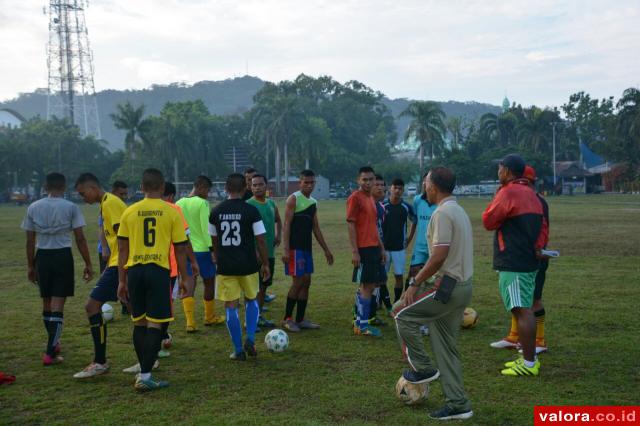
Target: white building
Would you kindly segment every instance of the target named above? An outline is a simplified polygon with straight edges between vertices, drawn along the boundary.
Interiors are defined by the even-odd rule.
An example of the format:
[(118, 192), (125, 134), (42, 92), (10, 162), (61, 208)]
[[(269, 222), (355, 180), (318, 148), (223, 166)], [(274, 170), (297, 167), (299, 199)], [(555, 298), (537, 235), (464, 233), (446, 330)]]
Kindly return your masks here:
[[(329, 180), (325, 177), (320, 175), (316, 175), (316, 184), (314, 190), (311, 195), (314, 198), (319, 200), (330, 199), (330, 187), (329, 189), (330, 184)], [(290, 176), (288, 179), (288, 183), (285, 191), (287, 196), (299, 189), (299, 184), (300, 178), (297, 176)], [(271, 194), (275, 194), (275, 178), (271, 178), (268, 183), (268, 187), (271, 193)]]
[(0, 127), (15, 128), (20, 127), (23, 122), (25, 121), (23, 117), (18, 113), (10, 109), (4, 108), (0, 108)]

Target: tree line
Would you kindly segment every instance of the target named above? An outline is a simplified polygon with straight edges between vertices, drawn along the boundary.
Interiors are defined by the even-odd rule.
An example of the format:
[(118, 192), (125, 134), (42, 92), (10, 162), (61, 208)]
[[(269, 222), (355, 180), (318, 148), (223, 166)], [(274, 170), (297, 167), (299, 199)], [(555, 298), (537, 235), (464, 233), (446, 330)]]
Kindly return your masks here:
[(417, 146), (417, 151), (396, 156), (397, 131), (392, 113), (383, 103), (383, 94), (357, 81), (340, 83), (327, 76), (314, 78), (302, 74), (294, 80), (266, 84), (255, 94), (253, 107), (248, 112), (223, 116), (211, 114), (202, 100), (166, 103), (158, 115), (145, 115), (145, 105), (119, 104), (110, 117), (116, 127), (125, 131), (124, 150), (108, 152), (106, 142), (80, 136), (78, 129), (65, 120), (32, 118), (18, 128), (0, 130), (0, 184), (5, 188), (30, 184), (39, 187), (48, 171), (59, 170), (71, 176), (90, 169), (106, 182), (119, 178), (137, 187), (140, 171), (149, 166), (159, 167), (166, 175), (188, 181), (199, 174), (222, 178), (231, 171), (223, 155), (231, 146), (247, 148), (252, 163), (263, 173), (275, 178), (282, 194), (284, 177), (305, 168), (312, 168), (333, 181), (350, 182), (359, 166), (369, 164), (388, 177), (400, 177), (408, 181), (416, 181), (422, 171), (436, 163), (453, 167), (461, 184), (472, 184), (484, 179), (495, 179), (495, 160), (510, 152), (519, 152), (537, 169), (540, 176), (550, 176), (554, 133), (557, 161), (579, 160), (579, 142), (611, 161), (620, 164), (622, 182), (638, 182), (640, 173), (640, 90), (633, 88), (626, 89), (617, 101), (613, 98), (595, 99), (585, 92), (575, 93), (560, 107), (526, 107), (513, 103), (500, 114), (486, 113), (477, 121), (462, 117), (447, 117), (435, 101), (414, 101), (399, 115), (410, 118), (408, 129), (400, 129), (408, 146)]

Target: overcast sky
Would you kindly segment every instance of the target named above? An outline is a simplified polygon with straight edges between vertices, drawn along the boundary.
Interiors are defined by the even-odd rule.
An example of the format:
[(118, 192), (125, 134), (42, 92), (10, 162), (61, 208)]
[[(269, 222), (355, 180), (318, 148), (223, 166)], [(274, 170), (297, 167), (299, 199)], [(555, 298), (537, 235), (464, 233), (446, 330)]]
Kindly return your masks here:
[[(393, 98), (474, 101), (500, 104), (505, 94), (512, 100), (526, 105), (562, 105), (573, 92), (584, 90), (597, 97), (619, 96), (624, 88), (640, 85), (640, 4), (639, 0), (571, 1), (449, 1), (407, 0), (327, 1), (311, 0), (281, 1), (120, 0), (91, 0), (86, 15), (95, 62), (96, 90), (135, 88), (178, 81), (220, 80), (245, 75), (248, 62), (248, 74), (272, 81), (295, 78), (300, 72), (315, 76), (327, 74), (342, 82), (355, 78)], [(47, 85), (45, 48), (48, 38), (48, 17), (42, 14), (46, 0), (0, 0), (0, 101)]]

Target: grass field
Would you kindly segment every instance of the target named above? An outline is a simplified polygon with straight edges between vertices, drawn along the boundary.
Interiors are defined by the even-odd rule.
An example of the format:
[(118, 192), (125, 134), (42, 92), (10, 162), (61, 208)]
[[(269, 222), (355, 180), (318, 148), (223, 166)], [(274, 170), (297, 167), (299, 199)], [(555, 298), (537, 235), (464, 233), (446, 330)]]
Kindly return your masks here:
[[(404, 365), (393, 328), (383, 327), (383, 338), (376, 340), (352, 336), (350, 318), (354, 287), (350, 282), (350, 255), (342, 201), (320, 202), (320, 223), (337, 262), (329, 268), (317, 249), (308, 317), (322, 324), (321, 330), (293, 334), (289, 351), (275, 355), (262, 350), (257, 360), (240, 363), (229, 361), (230, 345), (226, 327), (202, 328), (199, 334), (186, 335), (181, 308), (176, 309), (172, 357), (162, 360), (155, 377), (169, 380), (172, 386), (156, 393), (139, 395), (132, 388), (133, 377), (119, 372), (134, 363), (130, 320), (119, 315), (109, 325), (108, 355), (112, 368), (110, 374), (81, 382), (70, 377), (92, 359), (92, 345), (83, 306), (92, 285), (77, 279), (76, 296), (67, 303), (62, 341), (65, 363), (45, 369), (40, 362), (45, 340), (37, 288), (26, 280), (23, 233), (19, 228), (25, 207), (0, 207), (0, 303), (0, 370), (17, 375), (14, 385), (0, 387), (0, 424), (313, 424), (425, 424), (427, 411), (439, 408), (443, 401), (439, 382), (433, 383), (428, 401), (422, 406), (406, 407), (396, 400), (393, 389)], [(533, 405), (638, 405), (640, 380), (638, 317), (640, 296), (640, 196), (580, 196), (549, 199), (551, 214), (551, 248), (561, 250), (562, 257), (551, 262), (543, 299), (546, 306), (549, 353), (542, 355), (541, 376), (534, 378), (501, 378), (498, 368), (516, 354), (489, 348), (489, 342), (504, 336), (510, 320), (499, 298), (496, 273), (491, 270), (491, 234), (482, 228), (480, 218), (488, 199), (463, 199), (461, 203), (473, 220), (475, 244), (475, 266), (473, 306), (481, 315), (477, 328), (461, 331), (459, 346), (463, 359), (465, 382), (476, 415), (467, 424), (496, 425), (533, 424)], [(267, 317), (280, 320), (288, 284), (280, 264), (277, 268), (273, 290), (279, 297), (269, 305)], [(95, 245), (97, 207), (83, 207), (92, 249)], [(203, 309), (197, 297), (197, 313)]]

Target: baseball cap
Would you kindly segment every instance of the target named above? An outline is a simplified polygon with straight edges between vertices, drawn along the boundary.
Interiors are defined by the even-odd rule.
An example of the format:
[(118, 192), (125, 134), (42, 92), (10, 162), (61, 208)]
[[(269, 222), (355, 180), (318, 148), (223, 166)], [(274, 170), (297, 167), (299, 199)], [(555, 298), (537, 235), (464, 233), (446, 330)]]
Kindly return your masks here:
[(527, 179), (531, 182), (534, 183), (536, 180), (536, 173), (534, 168), (528, 165), (526, 165), (524, 170), (523, 177)]
[(516, 154), (509, 154), (502, 159), (499, 164), (508, 169), (512, 172), (519, 175), (523, 175), (525, 168), (525, 164), (526, 166), (524, 159), (520, 155)]

